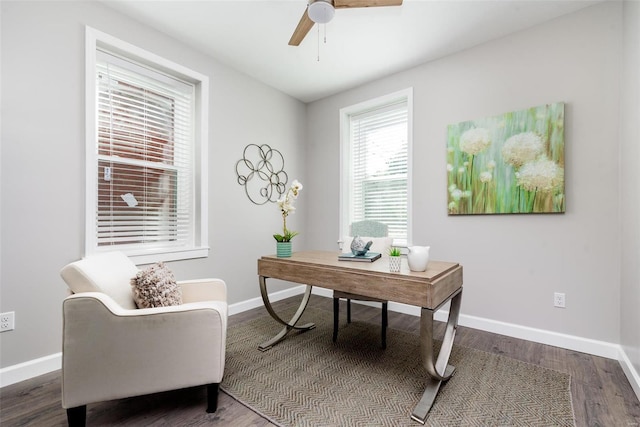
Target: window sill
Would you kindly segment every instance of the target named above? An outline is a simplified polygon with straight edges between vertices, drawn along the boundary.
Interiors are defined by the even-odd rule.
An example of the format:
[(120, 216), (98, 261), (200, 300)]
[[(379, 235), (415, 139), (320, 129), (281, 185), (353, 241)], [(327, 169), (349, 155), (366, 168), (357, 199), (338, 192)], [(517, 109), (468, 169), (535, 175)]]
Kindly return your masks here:
[(150, 263), (161, 262), (176, 261), (208, 257), (209, 253), (209, 247), (204, 247), (200, 248), (194, 248), (192, 249), (158, 253), (127, 253), (128, 257), (137, 265), (152, 264)]

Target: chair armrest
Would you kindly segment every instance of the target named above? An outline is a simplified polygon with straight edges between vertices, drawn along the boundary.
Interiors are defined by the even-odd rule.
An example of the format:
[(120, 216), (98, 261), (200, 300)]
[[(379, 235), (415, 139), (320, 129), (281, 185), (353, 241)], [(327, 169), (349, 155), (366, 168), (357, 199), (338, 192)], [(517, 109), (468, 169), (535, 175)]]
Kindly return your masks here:
[(222, 301), (193, 302), (176, 306), (141, 309), (124, 309), (108, 296), (102, 293), (89, 292), (75, 294), (66, 298), (63, 303), (63, 330), (62, 395), (63, 407), (68, 408), (96, 402), (206, 384), (221, 382), (224, 370), (227, 321), (227, 303)]
[(184, 303), (188, 303), (200, 301), (227, 301), (227, 294), (226, 283), (220, 279), (207, 278), (209, 279), (199, 279), (178, 281), (177, 284), (181, 287), (182, 293), (182, 299)]

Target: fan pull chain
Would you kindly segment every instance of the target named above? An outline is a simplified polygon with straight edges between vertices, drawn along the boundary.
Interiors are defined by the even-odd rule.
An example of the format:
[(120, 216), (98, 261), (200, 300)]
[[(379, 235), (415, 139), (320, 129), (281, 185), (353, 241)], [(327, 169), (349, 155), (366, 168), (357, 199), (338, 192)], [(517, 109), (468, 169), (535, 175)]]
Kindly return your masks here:
[[(318, 28), (317, 47), (317, 62), (320, 62), (320, 24), (318, 24)], [(323, 24), (323, 43), (325, 44), (327, 43), (326, 34), (326, 24)]]

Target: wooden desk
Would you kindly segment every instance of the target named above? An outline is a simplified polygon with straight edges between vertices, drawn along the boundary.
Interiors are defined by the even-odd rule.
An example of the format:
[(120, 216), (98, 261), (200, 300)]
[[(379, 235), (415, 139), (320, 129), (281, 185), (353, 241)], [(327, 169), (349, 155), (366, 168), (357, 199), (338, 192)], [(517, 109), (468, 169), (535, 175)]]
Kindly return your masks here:
[[(436, 396), (442, 381), (448, 380), (456, 369), (448, 363), (457, 327), (462, 294), (462, 267), (458, 263), (434, 261), (430, 261), (426, 272), (410, 272), (405, 259), (399, 273), (389, 273), (388, 261), (385, 257), (372, 263), (345, 261), (338, 261), (337, 252), (321, 251), (294, 252), (291, 258), (278, 258), (274, 256), (264, 256), (258, 260), (258, 271), (261, 293), (266, 309), (273, 318), (285, 327), (275, 336), (258, 347), (262, 351), (266, 351), (283, 339), (292, 329), (309, 330), (316, 326), (312, 323), (297, 325), (308, 303), (311, 293), (312, 285), (421, 307), (420, 332), (420, 346), (423, 365), (427, 373), (425, 392), (410, 417), (423, 424)], [(289, 321), (282, 320), (273, 309), (270, 302), (266, 286), (266, 278), (272, 278), (306, 284), (306, 289), (299, 308)], [(433, 337), (433, 314), (448, 301), (451, 301), (448, 322), (440, 351), (434, 364)]]

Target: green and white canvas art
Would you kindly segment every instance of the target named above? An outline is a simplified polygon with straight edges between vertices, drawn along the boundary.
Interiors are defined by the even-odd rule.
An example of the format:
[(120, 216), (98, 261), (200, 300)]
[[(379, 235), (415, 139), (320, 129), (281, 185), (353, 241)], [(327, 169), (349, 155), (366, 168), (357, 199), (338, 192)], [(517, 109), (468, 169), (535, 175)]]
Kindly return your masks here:
[(564, 103), (553, 103), (491, 117), (449, 125), (447, 139), (448, 215), (536, 213), (565, 213), (564, 154)]

